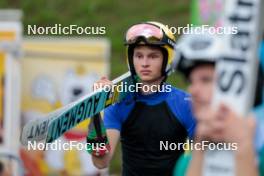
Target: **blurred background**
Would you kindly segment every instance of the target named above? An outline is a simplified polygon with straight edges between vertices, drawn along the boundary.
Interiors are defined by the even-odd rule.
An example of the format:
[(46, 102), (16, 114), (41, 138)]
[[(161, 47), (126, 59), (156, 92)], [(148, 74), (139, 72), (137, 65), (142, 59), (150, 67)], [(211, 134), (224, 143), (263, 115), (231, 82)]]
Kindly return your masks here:
[[(106, 34), (102, 37), (107, 37), (111, 43), (111, 78), (113, 78), (128, 70), (125, 61), (125, 52), (123, 43), (124, 39), (124, 34), (130, 25), (140, 22), (150, 20), (159, 21), (170, 26), (186, 26), (187, 23), (190, 23), (190, 18), (191, 0), (166, 0), (162, 1), (156, 0), (151, 1), (149, 0), (128, 1), (116, 0), (110, 0), (106, 1), (102, 0), (86, 0), (88, 1), (77, 0), (73, 2), (71, 1), (60, 0), (56, 1), (48, 0), (42, 0), (38, 1), (28, 0), (20, 1), (16, 0), (12, 1), (8, 0), (0, 0), (0, 8), (17, 8), (23, 10), (23, 18), (22, 20), (24, 28), (24, 35), (26, 35), (27, 25), (31, 25), (35, 24), (39, 26), (51, 26), (55, 24), (61, 24), (64, 26), (75, 24), (81, 26), (106, 26)], [(84, 35), (86, 37), (90, 36)]]
[[(103, 75), (108, 75), (112, 79), (128, 71), (125, 59), (124, 34), (132, 24), (144, 21), (158, 21), (171, 27), (184, 26), (188, 24), (210, 23), (216, 19), (223, 5), (223, 0), (167, 0), (143, 0), (133, 1), (111, 0), (77, 0), (73, 1), (57, 0), (0, 0), (0, 10), (15, 9), (20, 11), (10, 12), (0, 14), (0, 39), (1, 77), (1, 128), (2, 139), (0, 149), (1, 153), (9, 153), (8, 158), (16, 161), (22, 159), (26, 175), (89, 175), (89, 169), (97, 174), (94, 168), (86, 166), (90, 164), (86, 158), (88, 154), (77, 154), (75, 150), (61, 154), (54, 152), (48, 154), (42, 151), (28, 151), (19, 145), (19, 135), (21, 128), (27, 121), (63, 106), (91, 91), (89, 85)], [(76, 25), (84, 27), (89, 26), (104, 26), (106, 33), (101, 35), (28, 35), (27, 30), (28, 25), (47, 26), (53, 26), (58, 23), (63, 26)], [(87, 120), (62, 138), (65, 141), (73, 139), (83, 141), (87, 131)], [(121, 163), (120, 148), (119, 146), (109, 168), (110, 175), (121, 175)], [(175, 73), (167, 79), (171, 84), (184, 89), (186, 85), (181, 76)], [(14, 166), (0, 167), (0, 171)], [(108, 173), (106, 169), (102, 174)]]

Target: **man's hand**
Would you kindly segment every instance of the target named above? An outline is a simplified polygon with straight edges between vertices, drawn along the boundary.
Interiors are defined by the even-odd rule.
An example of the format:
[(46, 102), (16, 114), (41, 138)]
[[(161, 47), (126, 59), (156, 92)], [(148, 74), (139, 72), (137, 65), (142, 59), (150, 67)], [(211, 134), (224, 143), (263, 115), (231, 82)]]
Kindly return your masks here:
[(222, 142), (237, 143), (239, 146), (247, 142), (252, 143), (254, 135), (255, 129), (255, 121), (252, 117), (244, 118), (246, 117), (241, 117), (225, 105), (221, 104), (217, 110), (214, 110), (210, 107), (202, 111), (197, 114), (197, 125), (196, 138), (199, 140), (210, 140), (214, 142)]
[(114, 84), (104, 76), (102, 77), (101, 78), (101, 79), (94, 83), (93, 86), (93, 90), (98, 90), (96, 89), (103, 88), (104, 86), (108, 86)]
[(219, 123), (217, 117), (216, 111), (213, 109), (209, 107), (199, 111), (200, 112), (196, 114), (197, 124), (196, 130), (195, 137), (196, 142), (199, 142), (207, 140), (217, 142), (213, 140), (216, 140), (221, 137), (217, 136), (221, 133), (221, 127), (219, 130), (218, 123)]
[(93, 117), (91, 119), (88, 130), (88, 134), (86, 138), (87, 146), (87, 152), (91, 154), (98, 157), (100, 156), (104, 156), (106, 154), (110, 152), (111, 148), (109, 143), (108, 138), (106, 134), (106, 130), (102, 121), (100, 113), (98, 114), (97, 114)]
[(221, 119), (220, 128), (222, 129), (221, 132), (220, 140), (230, 143), (237, 143), (238, 145), (238, 149), (240, 149), (240, 147), (244, 147), (246, 145), (252, 145), (253, 147), (253, 140), (254, 138), (256, 125), (255, 124), (255, 120), (252, 116), (246, 117), (242, 117), (233, 111), (228, 107), (224, 105), (221, 105), (217, 114), (218, 118)]

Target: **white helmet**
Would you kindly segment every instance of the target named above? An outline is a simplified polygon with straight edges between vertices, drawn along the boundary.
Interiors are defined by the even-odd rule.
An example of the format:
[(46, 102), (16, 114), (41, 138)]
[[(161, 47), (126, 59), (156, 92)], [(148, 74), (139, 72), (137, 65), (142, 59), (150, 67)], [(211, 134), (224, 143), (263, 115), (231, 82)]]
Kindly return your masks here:
[(220, 35), (205, 33), (201, 33), (203, 34), (185, 34), (180, 37), (176, 44), (176, 53), (173, 66), (175, 70), (182, 72), (185, 76), (188, 76), (191, 70), (196, 66), (202, 64), (209, 63), (214, 64), (220, 56), (222, 47), (222, 43), (221, 40)]

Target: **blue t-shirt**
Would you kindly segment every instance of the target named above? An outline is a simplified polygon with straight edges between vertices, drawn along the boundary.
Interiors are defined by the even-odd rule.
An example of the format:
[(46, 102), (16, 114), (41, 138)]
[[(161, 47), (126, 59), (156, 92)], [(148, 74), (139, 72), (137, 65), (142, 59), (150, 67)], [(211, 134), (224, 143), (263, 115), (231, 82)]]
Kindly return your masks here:
[(159, 175), (168, 176), (172, 175), (173, 168), (180, 155), (183, 153), (183, 148), (177, 149), (162, 149), (161, 142), (172, 144), (184, 143), (187, 137), (193, 138), (196, 123), (191, 110), (190, 98), (188, 94), (178, 89), (171, 87), (171, 92), (158, 92), (147, 95), (143, 95), (139, 93), (130, 93), (124, 101), (115, 104), (105, 109), (104, 116), (104, 124), (107, 129), (116, 129), (120, 131), (120, 138), (122, 150), (122, 175), (150, 175), (154, 176)]

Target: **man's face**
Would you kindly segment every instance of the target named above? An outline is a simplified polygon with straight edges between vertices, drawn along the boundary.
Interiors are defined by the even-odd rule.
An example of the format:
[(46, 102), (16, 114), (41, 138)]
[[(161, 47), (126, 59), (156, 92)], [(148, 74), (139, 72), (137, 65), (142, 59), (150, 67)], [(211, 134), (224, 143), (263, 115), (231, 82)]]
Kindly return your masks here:
[(142, 45), (144, 46), (137, 46), (134, 50), (133, 58), (133, 62), (136, 73), (140, 78), (143, 82), (150, 82), (150, 83), (160, 78), (161, 76), (161, 72), (163, 60), (163, 55), (160, 49), (155, 47), (146, 46)]
[(191, 95), (192, 95), (193, 105), (194, 112), (197, 113), (204, 108), (206, 108), (210, 105), (213, 91), (213, 87), (215, 79), (214, 76), (214, 72), (215, 70), (213, 65), (211, 65), (207, 64), (209, 65), (204, 65), (198, 66), (192, 70), (189, 77), (190, 81), (190, 84), (188, 89)]

